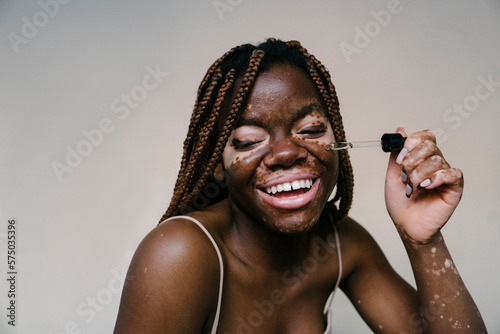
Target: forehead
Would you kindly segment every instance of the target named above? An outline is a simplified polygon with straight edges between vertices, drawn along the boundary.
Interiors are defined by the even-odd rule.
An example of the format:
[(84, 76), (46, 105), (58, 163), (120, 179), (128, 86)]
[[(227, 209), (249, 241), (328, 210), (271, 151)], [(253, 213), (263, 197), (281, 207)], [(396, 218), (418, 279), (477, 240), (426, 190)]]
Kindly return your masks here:
[(268, 70), (262, 73), (257, 77), (250, 95), (245, 109), (238, 123), (245, 122), (245, 119), (258, 118), (264, 117), (269, 121), (277, 118), (284, 121), (295, 116), (304, 116), (304, 114), (321, 114), (326, 117), (325, 107), (316, 87), (311, 79), (305, 71), (291, 64), (275, 64)]

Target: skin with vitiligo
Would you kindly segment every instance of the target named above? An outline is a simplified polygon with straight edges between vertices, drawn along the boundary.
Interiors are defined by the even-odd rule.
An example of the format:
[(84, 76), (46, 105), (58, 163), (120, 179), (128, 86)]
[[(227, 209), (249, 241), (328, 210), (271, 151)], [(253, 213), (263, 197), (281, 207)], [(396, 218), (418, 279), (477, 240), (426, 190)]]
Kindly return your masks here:
[[(221, 315), (217, 333), (237, 333), (256, 311), (266, 307), (255, 333), (322, 333), (326, 330), (323, 309), (339, 275), (339, 269), (334, 234), (325, 206), (339, 176), (338, 152), (324, 149), (335, 139), (322, 100), (310, 78), (303, 70), (288, 64), (276, 64), (258, 76), (238, 125), (229, 138), (215, 176), (228, 184), (228, 199), (188, 215), (200, 221), (213, 236), (221, 251), (225, 270)], [(478, 311), (459, 274), (440, 232), (458, 204), (463, 190), (463, 177), (458, 169), (451, 168), (436, 145), (435, 137), (429, 130), (407, 135), (400, 127), (397, 132), (407, 137), (403, 151), (391, 153), (386, 176), (385, 193), (387, 209), (406, 249), (415, 275), (417, 290), (404, 281), (391, 267), (377, 244), (365, 229), (348, 217), (337, 223), (342, 253), (342, 272), (340, 287), (372, 330), (377, 333), (443, 333), (458, 332), (481, 333), (486, 331)], [(219, 263), (213, 245), (199, 228), (186, 219), (177, 218), (156, 227), (139, 246), (129, 269), (132, 278), (125, 287), (114, 333), (210, 333), (218, 301)], [(298, 180), (312, 180), (311, 187), (273, 194), (273, 187)], [(317, 258), (313, 271), (304, 265)]]

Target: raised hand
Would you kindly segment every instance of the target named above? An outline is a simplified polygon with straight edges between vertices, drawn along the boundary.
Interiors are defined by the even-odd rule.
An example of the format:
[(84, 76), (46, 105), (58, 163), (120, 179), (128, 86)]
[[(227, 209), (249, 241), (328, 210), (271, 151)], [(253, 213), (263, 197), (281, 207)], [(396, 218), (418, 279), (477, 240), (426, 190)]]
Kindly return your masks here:
[(427, 243), (433, 240), (448, 220), (460, 201), (463, 189), (463, 175), (460, 169), (450, 167), (437, 146), (434, 134), (428, 130), (417, 132), (407, 136), (402, 127), (398, 127), (397, 132), (407, 137), (404, 147), (401, 152), (393, 152), (390, 158), (386, 176), (385, 191), (385, 199), (388, 212), (399, 231), (403, 233), (413, 241), (417, 243)]

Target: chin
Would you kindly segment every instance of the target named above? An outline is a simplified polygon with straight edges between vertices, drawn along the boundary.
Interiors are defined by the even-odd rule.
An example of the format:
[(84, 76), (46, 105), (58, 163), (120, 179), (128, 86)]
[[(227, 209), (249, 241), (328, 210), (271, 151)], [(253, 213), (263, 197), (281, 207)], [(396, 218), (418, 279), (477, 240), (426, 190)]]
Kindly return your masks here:
[(319, 216), (314, 218), (310, 218), (310, 217), (302, 219), (298, 219), (292, 215), (292, 216), (286, 218), (282, 216), (278, 216), (281, 220), (278, 222), (268, 223), (269, 227), (277, 232), (291, 235), (304, 233), (308, 231), (315, 226), (319, 219)]

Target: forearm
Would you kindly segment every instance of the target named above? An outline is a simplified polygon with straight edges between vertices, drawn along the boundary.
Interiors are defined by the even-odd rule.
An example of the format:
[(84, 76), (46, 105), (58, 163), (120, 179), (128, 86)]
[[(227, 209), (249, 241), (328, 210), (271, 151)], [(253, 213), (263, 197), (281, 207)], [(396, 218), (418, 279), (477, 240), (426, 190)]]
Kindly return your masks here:
[(427, 244), (418, 244), (411, 241), (404, 233), (400, 232), (404, 244), (411, 262), (416, 282), (420, 307), (418, 313), (413, 314), (409, 320), (417, 333), (444, 333), (460, 331), (467, 333), (486, 333), (487, 331), (478, 309), (461, 278), (444, 241), (440, 233), (433, 241)]

